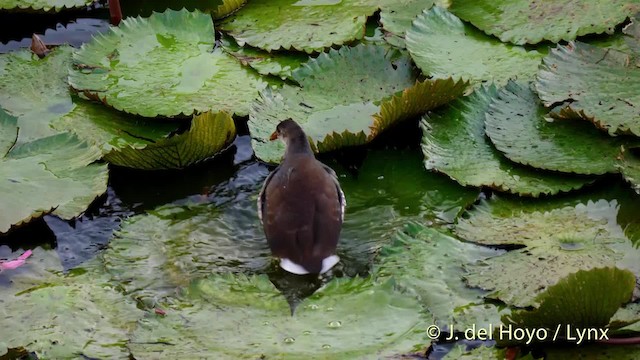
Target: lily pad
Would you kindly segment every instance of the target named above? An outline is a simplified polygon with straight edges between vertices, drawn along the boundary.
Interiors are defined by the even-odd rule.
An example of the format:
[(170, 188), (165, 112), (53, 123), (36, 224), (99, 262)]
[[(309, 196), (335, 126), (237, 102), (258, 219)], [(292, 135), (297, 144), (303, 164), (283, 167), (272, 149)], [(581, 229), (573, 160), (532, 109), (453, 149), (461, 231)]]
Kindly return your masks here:
[(619, 138), (611, 138), (589, 124), (576, 120), (547, 121), (546, 116), (547, 111), (540, 103), (537, 96), (528, 85), (511, 82), (499, 91), (497, 96), (492, 102), (486, 115), (486, 132), (497, 149), (512, 161), (542, 169), (581, 174), (603, 174), (609, 172), (617, 172), (616, 161), (629, 141)]
[(334, 45), (340, 45), (363, 37), (367, 17), (373, 14), (378, 8), (374, 2), (360, 1), (347, 1), (324, 0), (320, 1), (298, 0), (253, 0), (232, 16), (224, 20), (220, 28), (230, 34), (241, 46), (245, 44), (268, 51), (279, 50), (294, 50), (303, 51), (308, 53), (319, 52)]
[(91, 164), (101, 157), (99, 149), (79, 140), (75, 135), (63, 133), (13, 146), (19, 137), (18, 120), (0, 108), (0, 134), (3, 138), (0, 142), (0, 150), (7, 151), (0, 160), (0, 178), (4, 180), (0, 188), (0, 201), (5, 209), (0, 214), (0, 233), (6, 233), (14, 226), (20, 225), (50, 212), (64, 219), (70, 219), (82, 213), (95, 199), (106, 191), (108, 172), (105, 164)]
[[(136, 303), (126, 298), (116, 290), (97, 280), (96, 274), (88, 274), (72, 277), (50, 277), (27, 290), (15, 292), (13, 288), (1, 288), (0, 299), (2, 306), (3, 325), (0, 329), (0, 336), (2, 343), (0, 354), (5, 353), (8, 348), (24, 348), (42, 358), (74, 358), (79, 357), (121, 359), (129, 359), (129, 351), (126, 344), (137, 320), (144, 313), (136, 308)], [(29, 259), (35, 261), (40, 259)]]
[(640, 70), (630, 62), (630, 55), (607, 49), (600, 48), (580, 42), (575, 42), (555, 49), (545, 58), (538, 74), (535, 86), (540, 98), (547, 107), (561, 104), (551, 115), (558, 118), (573, 118), (577, 115), (591, 122), (612, 134), (630, 133), (640, 137), (640, 121), (637, 115), (640, 104)]
[(467, 186), (487, 186), (497, 190), (535, 197), (545, 194), (555, 194), (579, 188), (590, 181), (589, 179), (561, 175), (537, 170), (510, 162), (497, 151), (486, 137), (484, 128), (485, 116), (491, 102), (497, 95), (496, 87), (480, 87), (471, 95), (453, 102), (448, 108), (437, 111), (423, 118), (421, 125), (423, 129), (423, 140), (422, 149), (425, 156), (426, 169), (432, 169), (444, 173), (461, 184)]
[(72, 132), (85, 141), (100, 148), (103, 154), (127, 147), (141, 149), (162, 139), (177, 129), (178, 124), (170, 122), (160, 122), (133, 116), (108, 108), (99, 103), (89, 101), (74, 97), (72, 111), (52, 121), (51, 126), (54, 130)]
[(277, 76), (283, 79), (291, 79), (293, 71), (309, 60), (309, 56), (302, 53), (288, 51), (270, 52), (247, 46), (239, 46), (231, 37), (222, 37), (222, 45), (225, 51), (233, 56), (244, 65), (252, 68), (262, 75), (272, 75)]
[(96, 0), (0, 0), (0, 10), (21, 11), (29, 10), (34, 11), (61, 11), (67, 9), (78, 8), (88, 6)]
[(586, 271), (582, 270), (569, 275), (537, 296), (536, 301), (540, 306), (532, 310), (522, 310), (503, 316), (503, 322), (516, 328), (533, 330), (538, 329), (546, 329), (554, 333), (553, 338), (539, 339), (533, 339), (540, 342), (570, 341), (577, 337), (576, 329), (603, 329), (609, 322), (620, 306), (630, 300), (636, 284), (636, 279), (634, 274), (628, 271), (615, 268), (599, 268)]
[(421, 68), (424, 73), (436, 78), (445, 78), (450, 77), (467, 80), (476, 83), (491, 81), (502, 85), (511, 79), (527, 80), (533, 79), (537, 71), (540, 61), (546, 53), (546, 46), (531, 50), (518, 46), (505, 44), (464, 23), (458, 18), (446, 10), (436, 6), (430, 10), (426, 10), (416, 18), (411, 27), (406, 33), (406, 46), (417, 66)]
[(615, 27), (640, 10), (638, 2), (634, 0), (566, 0), (550, 2), (541, 1), (531, 2), (524, 2), (516, 0), (502, 0), (494, 1), (489, 4), (471, 0), (454, 0), (449, 10), (462, 19), (491, 35), (497, 36), (502, 42), (509, 42), (520, 45), (525, 44), (534, 44), (547, 40), (552, 42), (569, 41), (574, 40), (579, 36), (604, 33), (613, 34)]
[(467, 223), (457, 228), (457, 234), (468, 240), (491, 244), (525, 244), (526, 248), (511, 251), (501, 256), (489, 259), (481, 263), (467, 266), (469, 273), (466, 278), (469, 285), (492, 291), (489, 297), (499, 299), (509, 304), (521, 307), (537, 305), (536, 296), (543, 290), (571, 273), (592, 268), (619, 266), (637, 271), (637, 261), (640, 256), (640, 250), (634, 248), (615, 219), (617, 202), (601, 200), (578, 206), (561, 208), (546, 212), (521, 213), (509, 218), (493, 217), (483, 208), (476, 210)]
[(99, 100), (119, 110), (148, 117), (190, 115), (195, 112), (224, 111), (232, 114), (247, 115), (251, 102), (266, 85), (257, 75), (246, 69), (231, 56), (218, 48), (214, 49), (215, 41), (213, 24), (209, 15), (197, 11), (193, 12), (168, 10), (163, 13), (155, 13), (148, 18), (126, 18), (118, 28), (113, 28), (107, 33), (98, 35), (73, 55), (73, 67), (69, 75), (69, 83), (78, 91), (91, 98)]
[(466, 87), (464, 82), (455, 82), (451, 80), (426, 80), (418, 83), (408, 57), (381, 46), (369, 45), (359, 45), (352, 48), (346, 47), (323, 54), (305, 64), (293, 73), (293, 78), (301, 87), (285, 86), (280, 90), (263, 92), (260, 100), (254, 104), (249, 121), (249, 128), (253, 138), (252, 144), (258, 158), (270, 162), (279, 162), (284, 152), (284, 145), (279, 142), (268, 142), (269, 136), (281, 120), (291, 118), (297, 121), (303, 128), (318, 152), (325, 152), (348, 146), (361, 145), (370, 141), (387, 128), (400, 121), (416, 116), (446, 103), (461, 95)]
[(152, 317), (142, 320), (129, 345), (133, 356), (137, 358), (159, 357), (168, 358), (201, 357), (206, 358), (261, 358), (297, 359), (322, 356), (328, 358), (383, 357), (425, 349), (430, 345), (423, 332), (430, 320), (414, 299), (395, 292), (391, 283), (378, 285), (367, 279), (335, 279), (299, 305), (293, 317), (286, 301), (265, 276), (234, 276), (224, 275), (196, 281), (184, 295), (170, 306), (165, 317)]
[(50, 127), (52, 121), (66, 114), (73, 109), (73, 105), (67, 82), (67, 70), (71, 60), (72, 47), (66, 46), (59, 46), (42, 59), (28, 50), (22, 50), (0, 55), (0, 107), (4, 108), (8, 113), (18, 118), (19, 136), (17, 140), (17, 144), (29, 142), (44, 137), (56, 134), (58, 132)]
[[(463, 265), (500, 255), (502, 251), (463, 242), (417, 223), (409, 223), (402, 232), (397, 233), (390, 244), (382, 248), (378, 260), (380, 264), (375, 272), (377, 277), (384, 280), (392, 277), (400, 288), (418, 296), (423, 306), (433, 314), (437, 324), (442, 327), (460, 325), (460, 330), (474, 324), (479, 328), (487, 327), (491, 324), (499, 324), (499, 310), (495, 305), (483, 304), (484, 291), (467, 287), (463, 279)], [(484, 305), (477, 318), (472, 318), (463, 312), (474, 305)], [(467, 323), (459, 322), (459, 317), (463, 318)]]
[(217, 113), (209, 112), (194, 116), (189, 130), (182, 134), (163, 139), (148, 145), (141, 149), (131, 146), (125, 147), (112, 151), (105, 155), (105, 160), (117, 165), (139, 169), (181, 169), (213, 156), (231, 144), (236, 134), (235, 124), (231, 116), (223, 112)]
[(411, 28), (412, 21), (426, 9), (429, 9), (437, 3), (440, 7), (444, 1), (434, 0), (406, 0), (397, 2), (395, 6), (383, 7), (380, 13), (380, 22), (386, 32), (385, 36), (385, 40), (394, 46), (405, 48), (404, 36), (407, 30)]
[[(507, 354), (508, 349), (504, 348), (503, 349), (481, 345), (472, 349), (468, 350), (465, 345), (456, 345), (442, 360), (476, 360), (480, 359), (485, 360), (503, 360), (511, 354)], [(514, 359), (523, 360), (536, 360), (530, 353), (523, 356), (514, 357)]]

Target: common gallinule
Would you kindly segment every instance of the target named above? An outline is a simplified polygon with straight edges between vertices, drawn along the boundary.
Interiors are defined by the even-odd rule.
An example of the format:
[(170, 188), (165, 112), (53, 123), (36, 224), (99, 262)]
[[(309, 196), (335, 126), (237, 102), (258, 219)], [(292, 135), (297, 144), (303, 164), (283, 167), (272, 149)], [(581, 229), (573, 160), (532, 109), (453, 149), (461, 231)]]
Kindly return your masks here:
[(280, 258), (280, 266), (285, 270), (294, 274), (321, 274), (331, 269), (339, 260), (336, 250), (342, 224), (346, 202), (335, 172), (315, 158), (306, 135), (300, 126), (290, 118), (279, 123), (270, 140), (281, 139), (285, 144), (285, 154), (282, 162), (266, 179), (258, 198), (258, 211), (268, 243), (274, 256)]

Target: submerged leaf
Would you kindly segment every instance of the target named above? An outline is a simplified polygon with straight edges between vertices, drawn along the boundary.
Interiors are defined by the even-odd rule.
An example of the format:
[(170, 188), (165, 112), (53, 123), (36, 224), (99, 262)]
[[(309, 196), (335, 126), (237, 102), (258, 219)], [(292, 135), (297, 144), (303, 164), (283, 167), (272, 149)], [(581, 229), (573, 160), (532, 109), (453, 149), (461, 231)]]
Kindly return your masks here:
[(474, 0), (454, 0), (450, 8), (451, 12), (490, 35), (497, 36), (501, 41), (519, 44), (534, 44), (547, 40), (552, 42), (569, 41), (574, 40), (579, 36), (590, 34), (599, 34), (604, 32), (611, 34), (615, 31), (615, 27), (640, 10), (637, 0), (564, 0), (549, 2), (542, 1), (528, 2), (517, 0), (498, 0), (487, 3)]
[(545, 356), (545, 360), (613, 360), (628, 359), (630, 360), (640, 358), (640, 345), (626, 345), (628, 346), (596, 344), (598, 343), (575, 347), (550, 347), (544, 349)]
[(381, 357), (425, 349), (430, 345), (423, 333), (429, 318), (414, 299), (395, 292), (391, 284), (377, 285), (366, 279), (335, 279), (298, 306), (294, 316), (290, 314), (289, 306), (265, 276), (235, 276), (223, 275), (197, 281), (190, 287), (189, 291), (173, 304), (165, 317), (155, 317), (142, 320), (129, 345), (133, 355), (138, 358), (156, 357), (171, 358), (197, 357), (208, 358), (270, 358), (289, 359), (310, 358), (320, 356), (328, 358)]
[(406, 33), (406, 46), (417, 65), (424, 73), (436, 78), (443, 78), (452, 77), (457, 79), (461, 78), (476, 83), (491, 81), (498, 83), (505, 83), (510, 79), (528, 80), (533, 78), (536, 73), (539, 64), (547, 49), (543, 47), (538, 50), (528, 50), (523, 47), (505, 44), (464, 23), (454, 15), (439, 7), (435, 7), (430, 10), (425, 10), (413, 23), (411, 28)]
[(640, 69), (630, 63), (630, 56), (610, 49), (604, 49), (576, 41), (565, 46), (560, 45), (545, 58), (538, 74), (535, 86), (540, 98), (547, 107), (562, 104), (550, 114), (559, 118), (570, 118), (580, 117), (613, 134), (630, 133), (640, 137), (640, 119), (637, 114), (640, 106)]
[[(3, 288), (0, 292), (0, 300), (2, 308), (3, 325), (0, 329), (0, 337), (4, 346), (11, 348), (23, 347), (41, 358), (57, 359), (83, 357), (96, 358), (129, 359), (129, 351), (126, 344), (138, 318), (144, 314), (136, 308), (136, 304), (112, 288), (97, 280), (95, 274), (87, 274), (71, 277), (51, 277), (38, 283), (27, 291), (17, 292), (10, 288)], [(4, 350), (0, 345), (0, 354)]]
[(245, 44), (268, 51), (277, 50), (297, 50), (309, 53), (319, 52), (334, 45), (340, 45), (363, 37), (367, 16), (371, 15), (377, 10), (377, 6), (372, 2), (362, 1), (343, 1), (327, 0), (319, 1), (297, 0), (253, 0), (232, 16), (223, 21), (221, 28), (230, 34), (241, 45)]
[(486, 137), (484, 127), (485, 115), (491, 101), (497, 94), (495, 87), (481, 87), (469, 96), (455, 101), (447, 108), (433, 113), (423, 118), (422, 124), (423, 132), (423, 141), (422, 148), (427, 169), (433, 169), (446, 174), (464, 186), (486, 186), (503, 191), (537, 197), (542, 194), (553, 194), (579, 188), (591, 181), (588, 179), (561, 175), (540, 171), (510, 162), (497, 151)]
[[(437, 324), (441, 326), (460, 325), (460, 328), (465, 328), (471, 324), (475, 324), (479, 328), (487, 327), (491, 324), (499, 324), (499, 310), (495, 305), (483, 304), (484, 291), (467, 287), (463, 280), (463, 265), (499, 255), (501, 251), (463, 242), (416, 223), (409, 223), (403, 232), (397, 233), (394, 237), (392, 243), (382, 248), (378, 261), (380, 264), (375, 273), (379, 279), (393, 278), (402, 289), (418, 296), (423, 306), (433, 314)], [(480, 312), (468, 313), (468, 309), (478, 305), (482, 308)]]
[(613, 138), (599, 131), (589, 124), (576, 120), (562, 120), (550, 122), (546, 118), (547, 111), (541, 106), (537, 96), (528, 85), (510, 82), (506, 87), (500, 90), (492, 102), (486, 115), (486, 131), (496, 148), (512, 161), (542, 169), (583, 174), (601, 174), (609, 172), (616, 172), (616, 161), (626, 145), (630, 143), (629, 139)]
[(119, 110), (148, 117), (190, 115), (195, 112), (224, 111), (231, 114), (246, 115), (251, 102), (266, 85), (257, 75), (242, 67), (235, 59), (218, 48), (214, 49), (215, 41), (213, 24), (209, 15), (197, 12), (167, 10), (163, 13), (154, 13), (150, 18), (128, 18), (117, 28), (112, 28), (108, 33), (98, 35), (74, 54), (73, 65), (68, 81), (74, 88), (87, 96), (101, 101)]
[(0, 189), (0, 202), (4, 208), (0, 215), (0, 233), (5, 233), (13, 226), (19, 225), (51, 212), (65, 219), (70, 219), (80, 214), (100, 195), (106, 191), (108, 174), (106, 164), (91, 164), (101, 156), (99, 149), (79, 140), (76, 136), (68, 133), (61, 133), (11, 147), (19, 136), (18, 120), (0, 109), (0, 135), (4, 137), (0, 142), (0, 149), (9, 151), (0, 160), (0, 178), (5, 180)]
[(451, 80), (428, 80), (417, 82), (408, 57), (381, 46), (359, 45), (352, 48), (346, 47), (323, 54), (305, 64), (293, 73), (293, 77), (302, 87), (286, 86), (276, 92), (268, 90), (262, 93), (262, 99), (255, 103), (250, 116), (249, 126), (253, 139), (252, 143), (257, 157), (264, 161), (279, 162), (284, 152), (284, 144), (268, 141), (270, 135), (280, 121), (289, 118), (296, 120), (303, 128), (318, 152), (325, 152), (347, 146), (366, 144), (387, 128), (402, 120), (416, 116), (448, 102), (461, 95), (466, 87), (464, 82), (455, 82)]
[(130, 146), (113, 150), (105, 155), (105, 160), (116, 165), (141, 169), (181, 169), (213, 156), (228, 146), (235, 139), (236, 129), (233, 119), (226, 112), (216, 113), (209, 112), (194, 116), (190, 129), (182, 134), (163, 139), (139, 149)]
[(640, 272), (637, 266), (637, 260), (640, 256), (640, 250), (633, 247), (630, 241), (626, 239), (622, 228), (616, 223), (617, 201), (598, 200), (600, 201), (558, 208), (544, 212), (525, 212), (514, 210), (511, 216), (492, 214), (489, 206), (484, 204), (470, 212), (470, 218), (461, 220), (456, 229), (457, 234), (466, 240), (488, 244), (523, 244), (526, 248), (513, 250), (501, 256), (489, 259), (480, 264), (467, 266), (469, 273), (466, 277), (469, 285), (491, 290), (490, 297), (499, 299), (509, 304), (521, 307), (536, 305), (535, 297), (544, 289), (571, 273), (598, 267), (617, 266)]
[(403, 151), (387, 149), (369, 151), (363, 163), (358, 170), (357, 176), (344, 176), (339, 179), (348, 201), (347, 213), (366, 209), (381, 204), (391, 204), (400, 216), (408, 216), (417, 215), (430, 220), (436, 220), (452, 223), (458, 215), (478, 198), (480, 190), (473, 188), (466, 188), (440, 174), (425, 171), (422, 161), (422, 156), (419, 151)]
[[(533, 330), (540, 329), (546, 329), (554, 333), (553, 341), (570, 341), (577, 337), (576, 330), (604, 328), (622, 304), (630, 300), (636, 284), (636, 279), (633, 273), (615, 268), (595, 268), (587, 271), (583, 270), (573, 273), (562, 279), (535, 298), (539, 306), (532, 310), (522, 310), (503, 316), (503, 322), (516, 328)], [(534, 339), (533, 341), (552, 341), (548, 339)], [(510, 343), (514, 339), (504, 339)]]

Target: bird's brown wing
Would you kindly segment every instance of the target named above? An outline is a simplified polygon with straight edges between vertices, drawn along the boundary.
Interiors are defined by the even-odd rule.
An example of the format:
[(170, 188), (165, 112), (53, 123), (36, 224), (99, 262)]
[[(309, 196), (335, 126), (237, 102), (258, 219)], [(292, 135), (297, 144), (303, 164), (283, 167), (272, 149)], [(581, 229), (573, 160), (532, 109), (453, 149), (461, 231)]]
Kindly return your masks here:
[(280, 170), (280, 166), (277, 167), (268, 175), (264, 182), (260, 192), (259, 193), (257, 201), (257, 206), (259, 219), (261, 223), (262, 225), (263, 223), (264, 209), (264, 205), (266, 201), (265, 195), (265, 191), (267, 187), (271, 181), (274, 175), (275, 174)]

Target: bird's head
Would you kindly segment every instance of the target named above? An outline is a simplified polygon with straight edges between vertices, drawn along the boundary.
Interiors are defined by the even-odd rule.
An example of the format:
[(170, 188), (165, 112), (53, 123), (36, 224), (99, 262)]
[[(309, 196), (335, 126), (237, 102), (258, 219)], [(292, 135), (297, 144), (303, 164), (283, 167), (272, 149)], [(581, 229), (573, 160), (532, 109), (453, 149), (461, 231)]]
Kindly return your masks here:
[(290, 118), (280, 122), (277, 126), (275, 131), (271, 134), (270, 139), (272, 141), (278, 139), (282, 140), (286, 145), (292, 139), (299, 136), (304, 133), (301, 127), (293, 120)]

